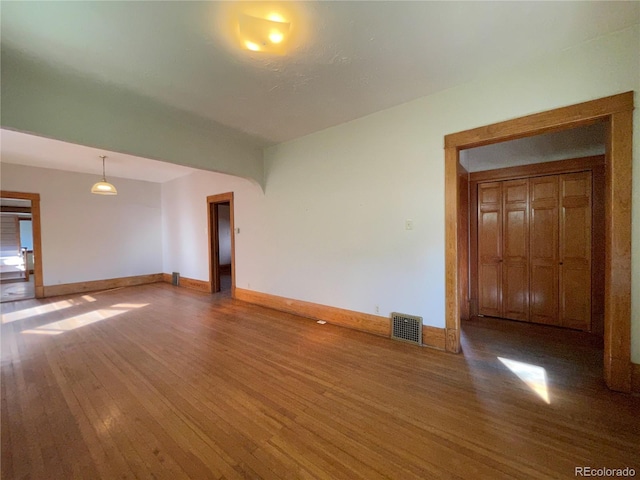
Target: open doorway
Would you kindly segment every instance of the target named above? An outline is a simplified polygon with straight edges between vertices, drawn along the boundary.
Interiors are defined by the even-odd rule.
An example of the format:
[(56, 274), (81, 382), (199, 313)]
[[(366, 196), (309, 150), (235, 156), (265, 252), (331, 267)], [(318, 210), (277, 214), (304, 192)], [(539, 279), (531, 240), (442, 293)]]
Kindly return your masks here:
[(606, 220), (605, 236), (604, 299), (604, 377), (609, 389), (627, 392), (631, 391), (631, 363), (630, 359), (631, 325), (631, 186), (633, 114), (633, 91), (544, 112), (445, 136), (445, 217), (446, 249), (445, 255), (446, 273), (446, 350), (460, 353), (460, 318), (468, 318), (470, 294), (469, 281), (469, 209), (466, 174), (460, 162), (460, 151), (467, 149), (552, 132), (556, 132), (600, 122), (605, 125), (605, 198), (604, 213)]
[(38, 194), (0, 191), (0, 233), (1, 237), (0, 246), (0, 301), (4, 302), (22, 300), (32, 298), (39, 298), (43, 296), (40, 227), (40, 207)]
[(234, 234), (233, 193), (226, 193), (207, 197), (209, 233), (210, 282), (211, 293), (226, 292), (233, 292), (235, 287)]
[(509, 377), (516, 375), (548, 404), (562, 382), (589, 384), (593, 388), (600, 388), (603, 371), (605, 228), (604, 207), (605, 125), (599, 122), (591, 125), (466, 149), (460, 152), (460, 165), (466, 171), (469, 239), (469, 286), (468, 319), (461, 320), (462, 347), (467, 358), (483, 356)]
[(605, 131), (604, 124), (600, 122), (592, 125), (463, 150), (460, 154), (461, 165), (468, 173), (469, 235), (469, 317), (485, 316), (591, 332), (602, 337), (604, 330), (604, 238), (605, 234), (604, 199)]

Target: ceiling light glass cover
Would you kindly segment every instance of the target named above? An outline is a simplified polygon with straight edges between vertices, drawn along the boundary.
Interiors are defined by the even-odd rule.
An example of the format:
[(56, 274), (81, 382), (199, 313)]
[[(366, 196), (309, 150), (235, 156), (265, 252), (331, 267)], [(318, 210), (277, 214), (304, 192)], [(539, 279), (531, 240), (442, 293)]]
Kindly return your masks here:
[(286, 53), (286, 42), (291, 27), (290, 23), (285, 21), (283, 17), (277, 14), (273, 13), (264, 18), (243, 14), (240, 15), (238, 25), (241, 43), (243, 48), (253, 51), (283, 55)]
[(106, 156), (99, 156), (102, 158), (103, 168), (103, 172), (102, 181), (95, 183), (91, 189), (91, 193), (95, 194), (104, 195), (117, 195), (117, 191), (114, 185), (106, 181), (105, 170), (105, 162)]

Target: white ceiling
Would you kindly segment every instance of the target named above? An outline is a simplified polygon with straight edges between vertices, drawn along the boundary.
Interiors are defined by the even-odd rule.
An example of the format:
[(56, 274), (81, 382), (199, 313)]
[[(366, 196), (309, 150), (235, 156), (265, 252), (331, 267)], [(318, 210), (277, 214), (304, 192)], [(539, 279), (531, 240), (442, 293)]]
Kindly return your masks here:
[(460, 163), (470, 172), (475, 172), (529, 164), (555, 161), (604, 154), (606, 133), (603, 122), (588, 126), (530, 137), (460, 151)]
[(93, 174), (97, 177), (102, 176), (102, 161), (98, 156), (106, 155), (106, 171), (107, 179), (115, 177), (162, 183), (188, 174), (197, 170), (191, 168), (174, 164), (88, 147), (3, 129), (0, 131), (1, 155), (0, 162), (7, 163)]
[[(486, 74), (511, 67), (639, 23), (640, 2), (284, 2), (273, 5), (292, 18), (293, 40), (287, 56), (272, 56), (239, 49), (230, 32), (234, 13), (255, 7), (255, 2), (101, 1), (2, 2), (2, 47), (101, 82), (110, 82), (163, 103), (203, 116), (261, 139), (264, 146), (292, 139), (460, 84)], [(99, 151), (83, 157), (87, 161)]]

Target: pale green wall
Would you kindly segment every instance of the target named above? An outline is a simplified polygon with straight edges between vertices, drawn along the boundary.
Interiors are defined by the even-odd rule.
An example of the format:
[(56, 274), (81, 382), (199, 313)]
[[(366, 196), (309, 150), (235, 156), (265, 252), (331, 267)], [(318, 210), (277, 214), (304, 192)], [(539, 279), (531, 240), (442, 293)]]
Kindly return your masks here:
[(63, 72), (2, 49), (1, 91), (2, 95), (1, 112), (2, 127), (83, 145), (150, 158), (207, 170), (231, 174), (250, 179), (261, 185), (263, 180), (262, 142), (252, 137), (231, 130), (212, 121), (163, 105), (109, 84), (95, 82), (72, 72)]

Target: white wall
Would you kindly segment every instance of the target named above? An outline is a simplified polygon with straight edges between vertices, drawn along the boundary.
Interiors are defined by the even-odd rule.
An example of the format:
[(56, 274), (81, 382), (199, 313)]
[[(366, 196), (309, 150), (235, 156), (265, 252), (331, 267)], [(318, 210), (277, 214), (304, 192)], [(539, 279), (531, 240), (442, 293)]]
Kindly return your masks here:
[[(236, 283), (238, 287), (359, 311), (384, 315), (396, 311), (423, 316), (425, 324), (444, 327), (444, 162), (443, 139), (446, 134), (632, 90), (640, 91), (639, 45), (640, 35), (638, 25), (507, 72), (503, 72), (271, 148), (265, 152), (266, 182), (265, 194), (240, 179), (213, 174), (195, 174), (163, 184), (164, 272), (179, 271), (185, 276), (208, 280), (206, 195), (236, 191), (235, 219), (242, 232), (236, 236)], [(634, 182), (632, 359), (640, 364), (640, 166), (639, 114), (636, 109), (634, 137)], [(405, 230), (406, 219), (414, 220), (414, 230)]]
[[(265, 234), (260, 246), (261, 255), (251, 257), (253, 271), (237, 285), (269, 293), (371, 313), (378, 304), (382, 315), (397, 311), (423, 316), (425, 324), (444, 327), (444, 163), (443, 138), (447, 134), (555, 108), (632, 90), (640, 91), (640, 75), (638, 49), (640, 34), (637, 26), (508, 72), (503, 72), (293, 141), (270, 148), (266, 153), (266, 195), (263, 209)], [(639, 115), (636, 109), (634, 152), (634, 212), (633, 360), (640, 363), (640, 217)], [(414, 220), (414, 231), (404, 230), (405, 218)], [(265, 272), (276, 272), (270, 278)]]
[(161, 239), (160, 184), (115, 178), (108, 178), (118, 189), (118, 196), (101, 196), (90, 194), (90, 187), (100, 179), (94, 175), (69, 172), (10, 164), (10, 158), (3, 158), (1, 188), (5, 190), (40, 194), (42, 239), (43, 280), (44, 286), (158, 273), (162, 273), (162, 243)]
[[(162, 206), (163, 268), (164, 273), (178, 272), (184, 277), (205, 281), (209, 281), (208, 213), (207, 196), (234, 191), (234, 225), (242, 230), (236, 236), (236, 259), (243, 258), (243, 266), (236, 266), (236, 276), (247, 279), (251, 271), (250, 254), (246, 247), (248, 238), (255, 233), (256, 218), (255, 213), (260, 207), (263, 197), (261, 189), (254, 183), (244, 179), (227, 175), (201, 171), (162, 184)], [(252, 228), (242, 228), (250, 224)]]

